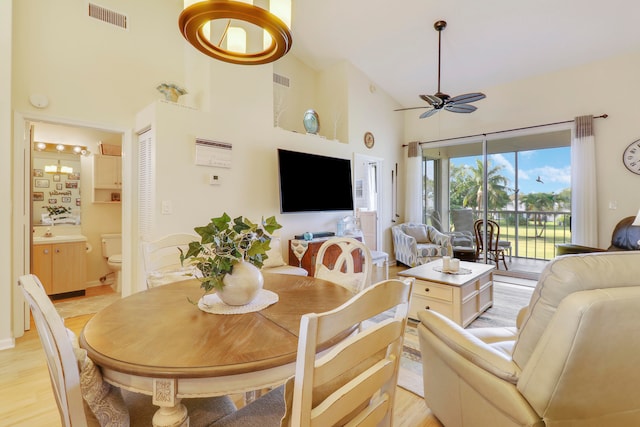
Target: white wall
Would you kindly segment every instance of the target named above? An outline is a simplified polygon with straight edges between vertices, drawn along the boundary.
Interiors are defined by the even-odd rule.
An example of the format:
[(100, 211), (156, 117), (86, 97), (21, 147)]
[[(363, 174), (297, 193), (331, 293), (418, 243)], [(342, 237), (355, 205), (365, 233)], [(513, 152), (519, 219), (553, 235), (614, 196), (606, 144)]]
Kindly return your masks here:
[[(6, 142), (12, 140), (11, 88), (12, 26), (12, 1), (0, 1), (0, 93), (4, 94), (0, 99), (0, 140), (5, 142), (0, 145), (0, 168), (1, 180), (4, 184), (0, 188), (0, 199), (7, 201), (12, 199), (12, 145)], [(14, 278), (12, 271), (13, 266), (12, 249), (12, 203), (1, 203), (0, 208), (0, 248), (0, 349), (13, 346), (14, 341), (12, 331), (12, 301), (15, 295), (12, 291), (15, 287)]]
[[(124, 0), (102, 0), (100, 5), (128, 15), (130, 29), (125, 31), (86, 17), (86, 2), (70, 2), (62, 0), (22, 0), (13, 2), (15, 56), (11, 62), (13, 74), (21, 77), (10, 82), (13, 95), (0, 118), (11, 125), (11, 107), (20, 116), (41, 118), (45, 121), (96, 124), (98, 129), (117, 130), (129, 129), (123, 136), (125, 185), (133, 185), (135, 177), (134, 148), (128, 136), (140, 129), (136, 124), (136, 114), (148, 108), (157, 109), (158, 127), (166, 130), (158, 160), (163, 167), (158, 175), (158, 202), (172, 200), (174, 211), (172, 215), (157, 215), (157, 234), (190, 229), (225, 211), (232, 215), (244, 215), (254, 218), (275, 214), (284, 227), (282, 234), (285, 238), (308, 231), (335, 230), (335, 223), (345, 213), (279, 214), (275, 147), (352, 159), (354, 152), (366, 152), (395, 165), (401, 152), (402, 119), (400, 115), (381, 116), (381, 112), (390, 112), (395, 104), (379, 91), (377, 97), (359, 102), (349, 88), (349, 94), (338, 93), (336, 97), (349, 102), (348, 141), (338, 142), (319, 137), (273, 128), (273, 64), (248, 67), (217, 62), (202, 55), (182, 39), (177, 28), (177, 18), (182, 7), (182, 1)], [(192, 140), (196, 136), (233, 143), (234, 150), (233, 169), (220, 171), (224, 182), (219, 188), (213, 188), (205, 183), (209, 168), (194, 167)], [(154, 87), (165, 81), (186, 85), (189, 92), (183, 102), (199, 107), (198, 112), (156, 101), (162, 97)], [(348, 86), (357, 85), (368, 91), (369, 80), (344, 65)], [(46, 94), (51, 102), (46, 109), (37, 110), (27, 102), (31, 93)], [(137, 262), (138, 240), (122, 249), (125, 262)], [(0, 322), (0, 341), (9, 338), (10, 317), (4, 309)], [(374, 150), (364, 148), (362, 136), (367, 129), (378, 137)], [(136, 224), (123, 212), (123, 233), (134, 237)], [(123, 190), (123, 209), (134, 205), (134, 187)], [(137, 278), (136, 267), (124, 265), (123, 278)], [(0, 284), (0, 292), (10, 294), (11, 276)], [(3, 57), (11, 58), (10, 45), (0, 49)], [(321, 79), (323, 90), (336, 78)], [(4, 252), (11, 254), (12, 246), (2, 242)], [(357, 120), (350, 117), (354, 108), (360, 112)], [(11, 23), (9, 11), (0, 18)], [(384, 222), (389, 223), (391, 214), (389, 207)], [(384, 249), (391, 251), (391, 244), (388, 238)], [(388, 182), (384, 191), (391, 192)]]
[[(636, 125), (640, 112), (640, 105), (636, 101), (640, 96), (640, 87), (637, 83), (637, 76), (640, 69), (640, 53), (633, 53), (606, 60), (496, 87), (476, 89), (486, 94), (487, 98), (476, 103), (478, 110), (470, 115), (441, 112), (430, 118), (419, 120), (417, 112), (405, 112), (405, 139), (425, 141), (470, 135), (568, 120), (578, 116), (591, 114), (595, 116), (606, 113), (610, 116), (606, 119), (598, 119), (594, 121), (597, 166), (595, 172), (597, 177), (599, 246), (605, 248), (609, 246), (613, 229), (619, 220), (627, 216), (635, 215), (640, 207), (640, 177), (626, 170), (622, 163), (622, 152), (632, 142), (640, 138), (640, 131)], [(617, 210), (609, 209), (609, 201), (617, 202)]]

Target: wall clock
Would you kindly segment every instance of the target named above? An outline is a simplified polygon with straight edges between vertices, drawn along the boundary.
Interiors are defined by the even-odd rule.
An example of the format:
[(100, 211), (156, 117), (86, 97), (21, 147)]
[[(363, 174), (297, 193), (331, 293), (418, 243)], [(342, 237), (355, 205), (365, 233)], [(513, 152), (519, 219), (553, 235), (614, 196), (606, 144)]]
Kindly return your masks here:
[(637, 140), (632, 143), (624, 150), (623, 157), (623, 162), (627, 169), (632, 172), (636, 174), (640, 175), (640, 140)]
[(367, 148), (371, 148), (374, 146), (375, 138), (374, 140), (374, 135), (370, 132), (366, 132), (364, 135), (364, 143)]
[(307, 133), (312, 134), (317, 134), (319, 130), (319, 116), (315, 110), (310, 109), (305, 112), (303, 118), (303, 124), (305, 129)]

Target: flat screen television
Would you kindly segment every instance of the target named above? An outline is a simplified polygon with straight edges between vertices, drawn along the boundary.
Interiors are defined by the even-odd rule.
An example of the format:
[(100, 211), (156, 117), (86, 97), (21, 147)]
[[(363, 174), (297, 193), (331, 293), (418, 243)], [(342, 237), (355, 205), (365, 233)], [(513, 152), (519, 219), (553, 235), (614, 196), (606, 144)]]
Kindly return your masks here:
[(281, 213), (333, 211), (342, 211), (353, 210), (354, 205), (353, 201), (351, 167), (350, 160), (293, 151), (278, 149), (278, 159)]

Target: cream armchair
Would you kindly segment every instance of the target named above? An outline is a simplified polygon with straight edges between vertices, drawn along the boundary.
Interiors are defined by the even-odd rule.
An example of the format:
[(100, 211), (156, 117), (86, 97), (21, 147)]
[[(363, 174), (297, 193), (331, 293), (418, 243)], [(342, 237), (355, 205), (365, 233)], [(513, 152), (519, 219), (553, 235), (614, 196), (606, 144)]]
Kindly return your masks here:
[(453, 237), (438, 231), (434, 226), (417, 223), (403, 223), (391, 227), (396, 261), (411, 267), (423, 264), (437, 258), (444, 256), (453, 256), (452, 243)]
[(418, 328), (424, 373), (425, 400), (429, 408), (446, 427), (525, 426), (638, 426), (640, 422), (640, 335), (637, 331), (640, 320), (640, 252), (634, 252), (573, 255), (556, 258), (544, 270), (530, 301), (519, 317), (519, 328), (499, 328), (463, 329), (446, 318), (432, 311), (419, 312), (421, 323)]

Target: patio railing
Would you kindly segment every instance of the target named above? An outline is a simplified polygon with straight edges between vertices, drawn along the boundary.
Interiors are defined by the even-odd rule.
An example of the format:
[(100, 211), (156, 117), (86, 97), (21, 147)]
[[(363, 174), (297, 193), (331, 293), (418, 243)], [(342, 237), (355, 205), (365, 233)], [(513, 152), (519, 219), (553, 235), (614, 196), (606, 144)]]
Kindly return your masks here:
[[(513, 256), (532, 259), (549, 260), (555, 257), (555, 244), (571, 243), (570, 212), (544, 211), (521, 211), (495, 210), (488, 213), (488, 218), (497, 222), (500, 226), (500, 240), (509, 240), (512, 245)], [(478, 219), (482, 212), (474, 212), (474, 218)]]

